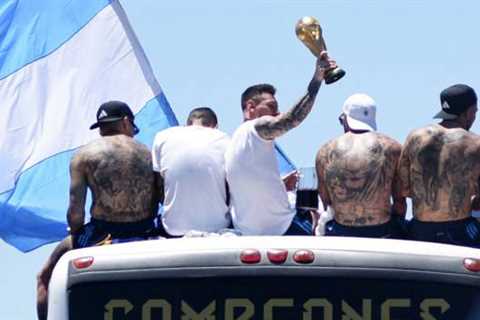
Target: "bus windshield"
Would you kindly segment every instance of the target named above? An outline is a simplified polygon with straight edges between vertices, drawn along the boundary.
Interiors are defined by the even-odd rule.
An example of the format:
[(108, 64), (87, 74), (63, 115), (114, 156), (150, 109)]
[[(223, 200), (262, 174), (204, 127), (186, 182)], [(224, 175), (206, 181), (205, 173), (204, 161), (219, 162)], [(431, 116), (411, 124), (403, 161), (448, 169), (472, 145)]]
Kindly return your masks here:
[(178, 320), (199, 319), (273, 319), (278, 320), (311, 319), (322, 320), (345, 319), (372, 320), (401, 319), (419, 319), (429, 320), (442, 319), (469, 320), (480, 319), (480, 302), (477, 288), (464, 285), (423, 281), (334, 277), (306, 277), (274, 276), (262, 277), (258, 276), (242, 277), (177, 278), (83, 283), (75, 285), (69, 290), (70, 312), (70, 319), (104, 319), (108, 320), (123, 319), (173, 319)]

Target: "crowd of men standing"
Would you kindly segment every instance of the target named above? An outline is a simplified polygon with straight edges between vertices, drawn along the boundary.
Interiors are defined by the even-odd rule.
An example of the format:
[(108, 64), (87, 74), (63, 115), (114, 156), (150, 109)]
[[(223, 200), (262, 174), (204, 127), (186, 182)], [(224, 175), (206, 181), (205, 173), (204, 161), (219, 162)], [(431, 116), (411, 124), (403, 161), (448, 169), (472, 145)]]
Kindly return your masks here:
[[(101, 138), (81, 148), (71, 160), (70, 204), (67, 215), (71, 235), (59, 244), (38, 276), (38, 316), (45, 320), (48, 284), (54, 265), (65, 252), (73, 248), (157, 237), (181, 237), (193, 230), (203, 232), (220, 232), (229, 228), (242, 235), (291, 235), (308, 234), (303, 227), (306, 221), (312, 225), (311, 234), (323, 211), (333, 213), (332, 220), (326, 223), (324, 234), (328, 236), (352, 236), (409, 239), (480, 247), (480, 223), (470, 215), (472, 210), (480, 207), (480, 138), (468, 131), (475, 119), (477, 98), (473, 88), (460, 84), (449, 87), (440, 93), (441, 112), (436, 115), (442, 122), (412, 131), (403, 146), (393, 139), (376, 131), (376, 104), (372, 98), (364, 94), (354, 94), (345, 101), (339, 120), (345, 133), (322, 146), (316, 157), (318, 191), (324, 207), (310, 217), (299, 217), (289, 201), (287, 192), (295, 189), (296, 175), (280, 176), (275, 153), (275, 139), (299, 125), (311, 111), (326, 72), (337, 65), (324, 53), (316, 62), (314, 74), (303, 97), (287, 112), (279, 113), (274, 86), (267, 84), (254, 85), (245, 90), (241, 98), (244, 121), (230, 138), (218, 129), (216, 114), (209, 108), (196, 108), (190, 113), (186, 125), (167, 129), (157, 134), (151, 151), (132, 138), (138, 132), (131, 109), (123, 102), (113, 101), (102, 104), (97, 113), (97, 121), (90, 129), (100, 128)], [(92, 192), (91, 221), (85, 224), (86, 189)], [(406, 197), (411, 197), (413, 205), (413, 220), (406, 222)], [(157, 220), (159, 204), (163, 211)]]

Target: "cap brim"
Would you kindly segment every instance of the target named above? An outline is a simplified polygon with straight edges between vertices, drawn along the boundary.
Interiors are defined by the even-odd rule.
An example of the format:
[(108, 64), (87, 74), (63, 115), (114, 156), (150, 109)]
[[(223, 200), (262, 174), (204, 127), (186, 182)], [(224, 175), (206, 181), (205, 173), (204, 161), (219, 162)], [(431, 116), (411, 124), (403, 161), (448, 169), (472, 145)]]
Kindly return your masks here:
[(107, 118), (103, 119), (100, 121), (98, 121), (90, 126), (90, 130), (98, 128), (102, 123), (106, 123), (118, 121), (124, 118), (122, 117), (116, 117), (112, 118)]
[(442, 110), (433, 117), (435, 119), (452, 120), (458, 118), (458, 115), (448, 113)]
[(376, 131), (377, 129), (376, 123), (374, 121), (373, 126), (371, 126), (368, 124), (355, 119), (350, 117), (351, 116), (346, 116), (346, 120), (349, 128), (355, 130), (361, 130)]
[(135, 123), (134, 124), (132, 120), (132, 124), (134, 128), (134, 135), (138, 134), (140, 131), (141, 130), (137, 127)]

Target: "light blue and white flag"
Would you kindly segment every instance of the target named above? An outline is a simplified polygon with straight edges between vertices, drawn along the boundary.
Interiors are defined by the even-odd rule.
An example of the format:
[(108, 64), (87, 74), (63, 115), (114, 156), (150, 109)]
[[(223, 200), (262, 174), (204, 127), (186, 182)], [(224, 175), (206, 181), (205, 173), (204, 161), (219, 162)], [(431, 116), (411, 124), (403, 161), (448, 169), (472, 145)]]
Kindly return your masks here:
[(69, 173), (68, 168), (70, 158), (75, 149), (98, 137), (98, 132), (87, 129), (95, 120), (95, 113), (100, 104), (109, 100), (120, 100), (128, 103), (136, 115), (136, 124), (140, 129), (139, 140), (150, 146), (156, 131), (178, 123), (129, 24), (124, 12), (117, 0), (1, 0), (0, 8), (0, 238), (23, 251), (28, 251), (44, 244), (58, 240), (66, 235), (66, 212), (68, 205)]
[(281, 148), (276, 144), (275, 145), (275, 151), (279, 169), (280, 173), (281, 176), (284, 177), (293, 172), (296, 171), (296, 167), (293, 162), (292, 162)]

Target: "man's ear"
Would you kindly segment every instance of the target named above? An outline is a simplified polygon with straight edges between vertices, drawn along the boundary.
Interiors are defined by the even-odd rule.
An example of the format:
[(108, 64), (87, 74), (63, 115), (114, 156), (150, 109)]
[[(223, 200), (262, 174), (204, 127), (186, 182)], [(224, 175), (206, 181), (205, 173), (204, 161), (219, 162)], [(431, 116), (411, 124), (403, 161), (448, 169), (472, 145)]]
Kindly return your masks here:
[(247, 99), (245, 106), (244, 113), (247, 119), (251, 119), (254, 118), (255, 114), (255, 108), (257, 104), (253, 99), (249, 99), (248, 101)]
[(124, 117), (122, 120), (122, 125), (124, 128), (124, 129), (128, 128), (128, 122), (131, 121), (127, 118), (129, 117)]
[(123, 133), (129, 135), (130, 133), (129, 127), (131, 124), (130, 119), (128, 117), (124, 117), (122, 120), (122, 129)]

